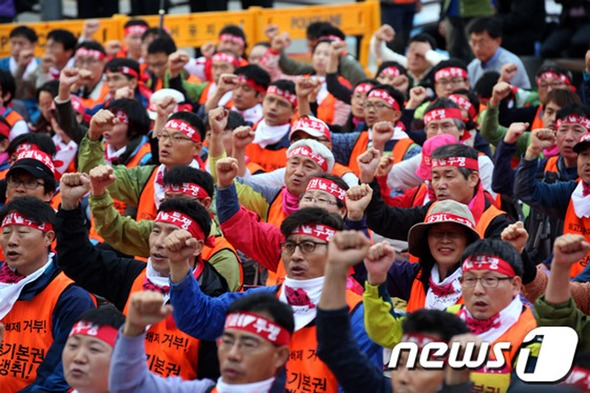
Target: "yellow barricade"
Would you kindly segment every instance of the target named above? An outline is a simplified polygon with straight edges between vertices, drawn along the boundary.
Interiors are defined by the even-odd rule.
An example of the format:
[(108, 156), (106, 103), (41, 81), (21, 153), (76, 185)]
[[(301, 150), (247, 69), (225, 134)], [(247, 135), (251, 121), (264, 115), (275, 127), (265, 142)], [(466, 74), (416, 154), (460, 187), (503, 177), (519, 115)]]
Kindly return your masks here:
[[(197, 47), (211, 41), (215, 42), (222, 27), (228, 24), (235, 24), (243, 29), (250, 44), (267, 40), (263, 29), (270, 23), (277, 24), (281, 32), (288, 32), (293, 39), (305, 38), (305, 30), (309, 24), (319, 21), (327, 21), (338, 27), (347, 35), (361, 36), (363, 38), (361, 46), (360, 61), (366, 66), (368, 62), (368, 47), (370, 37), (380, 24), (379, 1), (369, 0), (364, 2), (348, 4), (277, 9), (265, 9), (254, 7), (244, 11), (216, 12), (185, 14), (166, 14), (164, 25), (170, 32), (178, 47)], [(70, 30), (79, 38), (84, 20), (65, 21), (30, 23), (26, 24), (37, 32), (40, 40), (35, 55), (42, 56), (48, 31), (59, 28)], [(130, 17), (123, 15), (116, 15), (111, 18), (100, 19), (100, 29), (93, 37), (103, 44), (110, 40), (123, 40), (123, 26)], [(9, 56), (9, 32), (19, 24), (0, 24), (0, 57)], [(150, 26), (158, 26), (159, 16), (143, 16)]]

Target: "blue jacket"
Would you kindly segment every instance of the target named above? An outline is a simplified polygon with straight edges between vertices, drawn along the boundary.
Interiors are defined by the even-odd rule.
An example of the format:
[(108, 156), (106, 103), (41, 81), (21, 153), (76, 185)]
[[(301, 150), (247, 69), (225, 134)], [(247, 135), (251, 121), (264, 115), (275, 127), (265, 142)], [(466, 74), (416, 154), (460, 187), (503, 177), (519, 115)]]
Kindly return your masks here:
[[(249, 294), (261, 292), (275, 293), (279, 290), (278, 286), (256, 288), (241, 292), (227, 293), (215, 298), (210, 297), (202, 293), (196, 280), (192, 275), (187, 275), (184, 280), (178, 283), (171, 283), (170, 300), (173, 307), (173, 316), (178, 328), (184, 332), (196, 338), (204, 340), (214, 340), (222, 335), (227, 311), (230, 304), (235, 300)], [(361, 303), (352, 313), (350, 317), (354, 337), (359, 348), (367, 357), (371, 363), (380, 368), (382, 367), (382, 349), (370, 340), (364, 328), (364, 308)]]
[[(36, 372), (37, 377), (31, 384), (21, 391), (20, 393), (41, 391), (46, 392), (64, 392), (70, 388), (65, 380), (62, 362), (62, 352), (69, 334), (74, 323), (83, 312), (96, 306), (89, 293), (76, 285), (71, 285), (63, 291), (56, 304), (52, 318), (52, 333), (54, 340), (44, 359), (39, 365)], [(53, 262), (45, 273), (35, 281), (25, 286), (17, 301), (29, 301), (44, 290), (47, 286), (61, 271), (57, 263), (57, 259), (55, 255)]]

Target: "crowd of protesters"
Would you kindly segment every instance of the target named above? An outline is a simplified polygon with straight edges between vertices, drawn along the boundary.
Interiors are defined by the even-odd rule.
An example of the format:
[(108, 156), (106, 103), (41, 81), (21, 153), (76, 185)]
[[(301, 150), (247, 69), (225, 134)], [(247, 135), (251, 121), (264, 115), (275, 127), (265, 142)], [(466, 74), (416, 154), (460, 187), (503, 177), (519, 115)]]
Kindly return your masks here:
[[(502, 47), (502, 29), (495, 17), (470, 19), (466, 32), (473, 59), (470, 64), (437, 49), (436, 41), (425, 32), (410, 38), (406, 54), (389, 48), (397, 31), (387, 23), (375, 31), (369, 50), (380, 66), (373, 76), (347, 51), (346, 34), (326, 21), (308, 26), (309, 64), (285, 55), (291, 39), (274, 24), (265, 29), (269, 41), (251, 43), (238, 25), (223, 26), (216, 42), (203, 46), (199, 58), (177, 48), (172, 36), (138, 18), (126, 22), (123, 42), (100, 43), (92, 38), (98, 27), (95, 21), (87, 22), (79, 39), (66, 29), (51, 30), (42, 57), (34, 58), (38, 36), (29, 26), (16, 26), (10, 33), (10, 57), (0, 60), (0, 388), (1, 392), (298, 392), (425, 392), (590, 391), (590, 383), (590, 137), (590, 49), (585, 54), (582, 82), (575, 87), (571, 71), (554, 63), (543, 63), (532, 82), (519, 57)], [(577, 344), (574, 360), (543, 352), (543, 341), (527, 337), (539, 326), (569, 327)], [(467, 368), (452, 368), (452, 352), (431, 352), (432, 345), (449, 344), (464, 354), (480, 349), (490, 362)], [(540, 360), (570, 363), (571, 372), (559, 381), (528, 382)], [(415, 353), (395, 351), (398, 344), (415, 346)], [(422, 360), (437, 363), (435, 368), (423, 367)]]

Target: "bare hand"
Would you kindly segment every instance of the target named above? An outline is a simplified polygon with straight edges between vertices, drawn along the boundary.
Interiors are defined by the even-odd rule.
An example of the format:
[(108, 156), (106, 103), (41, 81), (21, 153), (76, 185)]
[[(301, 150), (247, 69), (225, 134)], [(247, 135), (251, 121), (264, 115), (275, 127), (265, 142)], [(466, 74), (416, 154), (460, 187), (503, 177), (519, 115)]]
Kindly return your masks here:
[(387, 121), (380, 121), (373, 125), (372, 130), (373, 147), (383, 154), (385, 148), (385, 144), (393, 137), (394, 133), (394, 129), (393, 124)]
[(48, 73), (51, 67), (55, 66), (55, 57), (50, 54), (46, 54), (41, 58), (41, 62), (40, 66), (42, 70), (44, 73)]
[(156, 109), (157, 117), (162, 119), (166, 119), (173, 113), (176, 108), (178, 103), (176, 102), (175, 98), (170, 96), (166, 96), (156, 103)]
[(556, 238), (553, 249), (554, 253), (552, 264), (552, 269), (557, 268), (565, 269), (569, 270), (573, 264), (586, 256), (590, 251), (590, 244), (585, 239), (583, 235), (566, 234)]
[(233, 132), (233, 152), (237, 151), (246, 149), (246, 148), (254, 139), (255, 133), (250, 126), (238, 126)]
[(105, 49), (107, 56), (115, 57), (123, 48), (123, 44), (118, 40), (111, 40), (106, 43), (106, 45)]
[(82, 35), (86, 38), (92, 38), (95, 33), (97, 32), (100, 27), (100, 23), (99, 20), (95, 19), (89, 19), (84, 22), (82, 31)]
[(509, 243), (521, 254), (522, 254), (528, 239), (528, 233), (524, 227), (523, 222), (519, 221), (518, 222), (511, 224), (504, 229), (501, 234), (501, 239)]
[(367, 255), (364, 260), (364, 262), (368, 275), (368, 282), (372, 285), (376, 286), (385, 282), (387, 278), (387, 274), (395, 259), (395, 251), (391, 245), (386, 241), (373, 245), (369, 250)]
[(129, 300), (128, 314), (123, 329), (123, 334), (132, 337), (142, 335), (148, 325), (153, 325), (161, 321), (171, 314), (172, 310), (172, 306), (168, 305), (164, 305), (164, 299), (162, 293), (151, 291), (140, 291), (132, 294)]
[(330, 55), (332, 58), (337, 59), (341, 56), (343, 55), (347, 48), (347, 44), (346, 41), (332, 41), (330, 45)]
[(239, 76), (232, 74), (223, 74), (219, 77), (219, 81), (216, 93), (222, 95), (228, 92), (236, 89), (239, 85)]
[(201, 46), (200, 48), (202, 56), (208, 59), (212, 57), (216, 50), (215, 45), (213, 42), (208, 42)]
[(391, 156), (382, 156), (379, 162), (379, 164), (376, 171), (376, 176), (379, 177), (386, 177), (391, 171), (392, 168), (394, 163), (394, 158)]
[(66, 210), (71, 210), (77, 207), (80, 201), (90, 190), (90, 180), (88, 175), (83, 173), (64, 173), (60, 180), (60, 191), (62, 198), (62, 208)]
[(168, 59), (168, 66), (170, 74), (170, 77), (174, 77), (178, 76), (186, 64), (189, 62), (190, 58), (189, 54), (184, 51), (180, 50), (171, 54)]
[(34, 51), (31, 49), (24, 49), (19, 52), (18, 59), (18, 66), (23, 67), (27, 67), (34, 57)]
[(116, 178), (113, 172), (113, 167), (106, 165), (100, 165), (90, 170), (89, 175), (91, 186), (93, 196), (98, 197), (103, 195), (107, 187), (115, 182)]
[(357, 157), (357, 162), (359, 167), (360, 173), (360, 179), (362, 183), (370, 183), (373, 179), (375, 175), (379, 162), (381, 156), (381, 152), (374, 148), (372, 148)]
[(218, 160), (216, 164), (217, 180), (217, 185), (220, 189), (229, 187), (237, 176), (238, 174), (238, 161), (234, 158), (229, 157)]
[(164, 246), (166, 250), (167, 255), (170, 264), (192, 262), (198, 250), (198, 240), (191, 235), (188, 231), (180, 229), (172, 232), (167, 236), (164, 242)]
[(372, 198), (373, 192), (372, 188), (366, 184), (361, 184), (363, 185), (354, 186), (349, 189), (346, 194), (346, 203), (348, 218), (352, 221), (360, 221), (364, 215), (366, 209), (370, 203)]
[(212, 134), (219, 135), (226, 129), (228, 121), (229, 112), (226, 108), (222, 107), (216, 107), (218, 108), (211, 109), (208, 113), (209, 123)]
[(115, 91), (115, 96), (114, 94), (115, 99), (133, 99), (134, 97), (134, 92), (129, 86), (126, 86), (119, 88)]
[(523, 133), (528, 129), (530, 123), (524, 122), (515, 122), (510, 125), (504, 138), (504, 142), (508, 144), (515, 144)]
[(265, 27), (264, 32), (264, 33), (270, 42), (279, 32), (279, 27), (275, 24), (269, 24)]
[(410, 109), (414, 109), (421, 105), (423, 101), (427, 98), (427, 92), (425, 88), (421, 86), (417, 86), (412, 88), (409, 92), (410, 98), (406, 107), (406, 108)]
[(540, 152), (545, 149), (550, 148), (555, 145), (556, 141), (556, 136), (554, 131), (550, 129), (543, 128), (541, 129), (536, 129), (531, 132), (531, 139), (529, 149), (535, 151)]
[(61, 70), (59, 79), (60, 87), (67, 88), (68, 92), (71, 88), (71, 87), (78, 83), (79, 79), (80, 79), (79, 74), (79, 70), (74, 67), (67, 67)]
[(492, 96), (490, 100), (490, 105), (494, 107), (498, 106), (502, 100), (509, 96), (512, 90), (512, 86), (506, 82), (500, 80), (494, 87), (492, 92)]
[(502, 82), (510, 83), (510, 82), (515, 75), (518, 70), (518, 66), (514, 64), (510, 63), (506, 63), (502, 65), (499, 81), (504, 81)]
[(389, 24), (384, 24), (376, 31), (375, 36), (378, 41), (383, 41), (390, 42), (394, 40), (395, 36), (395, 31), (392, 26), (388, 25)]
[(276, 52), (280, 53), (291, 45), (291, 40), (288, 33), (284, 32), (283, 33), (275, 35), (271, 41), (271, 49)]
[(311, 95), (319, 83), (320, 84), (318, 80), (310, 77), (300, 77), (296, 82), (296, 92), (297, 96), (306, 99)]
[(585, 57), (585, 69), (587, 73), (590, 73), (590, 49), (586, 52)]
[(87, 135), (89, 139), (95, 141), (99, 139), (105, 131), (111, 130), (119, 121), (113, 113), (106, 109), (100, 109), (91, 119), (91, 120)]
[(370, 241), (362, 232), (356, 231), (341, 231), (336, 233), (329, 243), (328, 250), (328, 256), (327, 265), (338, 266), (346, 269), (361, 262), (365, 256), (366, 256), (370, 246)]

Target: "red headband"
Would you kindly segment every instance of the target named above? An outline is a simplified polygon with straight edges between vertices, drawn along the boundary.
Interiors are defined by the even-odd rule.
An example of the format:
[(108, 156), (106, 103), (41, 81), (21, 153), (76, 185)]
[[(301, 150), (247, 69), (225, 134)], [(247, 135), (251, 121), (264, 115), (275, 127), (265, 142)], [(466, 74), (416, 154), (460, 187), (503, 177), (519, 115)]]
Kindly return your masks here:
[(354, 88), (353, 94), (360, 93), (366, 93), (371, 90), (374, 86), (368, 83), (361, 83)]
[(17, 212), (13, 211), (6, 215), (2, 223), (1, 227), (10, 226), (26, 226), (40, 231), (45, 233), (49, 231), (53, 230), (53, 226), (47, 222), (40, 224), (34, 222), (26, 218)]
[(318, 38), (318, 42), (321, 41), (328, 41), (326, 40), (337, 42), (341, 42), (344, 40), (340, 37), (335, 35), (323, 35)]
[(168, 223), (176, 226), (183, 230), (187, 230), (195, 239), (199, 240), (203, 240), (209, 242), (210, 239), (207, 238), (198, 223), (188, 216), (182, 213), (176, 211), (172, 211), (166, 212), (161, 210), (156, 217), (155, 222)]
[(510, 277), (515, 277), (516, 274), (513, 268), (509, 263), (502, 259), (498, 257), (485, 255), (479, 255), (477, 256), (472, 256), (465, 259), (462, 265), (462, 272), (463, 274), (468, 271), (494, 271), (506, 275)]
[(333, 237), (336, 231), (336, 229), (326, 225), (320, 224), (308, 223), (310, 224), (305, 224), (298, 227), (292, 232), (290, 236), (299, 235), (305, 235), (314, 237), (319, 239), (325, 242), (329, 242)]
[(270, 85), (267, 90), (267, 94), (272, 94), (277, 95), (285, 99), (295, 107), (297, 107), (297, 99), (296, 95), (286, 90), (283, 90), (274, 85)]
[(239, 67), (239, 63), (238, 58), (234, 56), (231, 54), (224, 52), (216, 52), (212, 57), (212, 62), (224, 62), (232, 64), (235, 67)]
[(52, 158), (46, 153), (40, 150), (30, 150), (22, 151), (17, 155), (16, 161), (23, 159), (33, 159), (40, 162), (44, 165), (49, 168), (52, 173), (55, 173), (55, 167)]
[(124, 30), (124, 35), (127, 36), (131, 34), (138, 34), (143, 35), (143, 34), (148, 28), (147, 26), (139, 25), (133, 25), (126, 27)]
[(20, 153), (27, 151), (34, 150), (39, 150), (40, 152), (40, 148), (38, 145), (30, 143), (23, 143), (18, 145), (15, 151), (17, 153), (17, 157)]
[(122, 66), (115, 69), (106, 71), (107, 74), (115, 72), (119, 72), (132, 77), (139, 79), (139, 74), (133, 69), (129, 67), (125, 66)]
[(169, 128), (180, 132), (189, 137), (192, 141), (197, 143), (201, 141), (201, 137), (198, 131), (194, 128), (188, 123), (182, 120), (176, 119), (171, 119), (165, 124), (164, 128)]
[(118, 333), (118, 329), (108, 325), (99, 326), (92, 323), (91, 322), (79, 321), (72, 328), (70, 332), (68, 337), (71, 337), (75, 335), (81, 335), (93, 337), (105, 342), (112, 347), (114, 347)]
[(475, 119), (476, 113), (475, 108), (470, 101), (463, 96), (456, 94), (452, 94), (448, 96), (448, 98), (460, 107), (466, 110), (471, 118), (471, 119)]
[(371, 90), (367, 97), (368, 98), (378, 98), (384, 100), (390, 106), (395, 110), (400, 110), (400, 106), (399, 104), (387, 91), (379, 89), (374, 89), (372, 90)]
[[(405, 333), (402, 337), (400, 342), (404, 343), (407, 342), (414, 343), (418, 347), (418, 351), (421, 352), (428, 344), (435, 343), (440, 343), (444, 342), (444, 341), (436, 337), (420, 333), (411, 332), (413, 333)], [(438, 357), (431, 353), (428, 360), (446, 360), (446, 356)]]
[(573, 114), (564, 118), (556, 120), (556, 129), (558, 129), (561, 125), (572, 124), (578, 124), (584, 127), (588, 130), (590, 130), (590, 119), (584, 116), (580, 115)]
[(436, 213), (428, 216), (427, 217), (425, 222), (428, 223), (451, 222), (465, 225), (469, 227), (475, 231), (475, 226), (473, 222), (466, 218), (458, 215), (447, 213)]
[(575, 366), (572, 369), (572, 370), (566, 379), (559, 384), (564, 385), (575, 386), (581, 389), (581, 391), (587, 391), (590, 386), (590, 370), (581, 367)]
[(306, 188), (306, 191), (313, 190), (317, 190), (326, 192), (334, 196), (343, 203), (345, 202), (346, 191), (337, 184), (331, 180), (323, 178), (312, 178), (309, 182)]
[(239, 82), (243, 84), (250, 86), (260, 93), (264, 93), (266, 90), (263, 86), (255, 82), (254, 80), (243, 75), (239, 75), (238, 78)]
[(552, 71), (548, 71), (543, 73), (537, 77), (537, 84), (539, 85), (543, 78), (544, 79), (558, 79), (563, 82), (567, 84), (568, 86), (572, 84), (571, 83), (569, 79), (566, 75), (562, 74), (559, 74)]
[(311, 148), (307, 146), (300, 146), (291, 150), (288, 155), (288, 159), (292, 158), (292, 157), (297, 155), (302, 156), (309, 158), (315, 162), (321, 167), (323, 171), (328, 172), (328, 161), (322, 156), (318, 154), (312, 152)]
[(396, 76), (394, 77), (400, 76), (400, 71), (397, 67), (391, 66), (382, 70), (380, 74), (381, 75)]
[(468, 74), (466, 70), (458, 67), (447, 67), (437, 71), (434, 76), (435, 82), (438, 82), (441, 78), (450, 77), (463, 77), (461, 78), (466, 79), (468, 78)]
[(165, 192), (179, 192), (188, 196), (195, 197), (199, 199), (203, 199), (211, 196), (202, 188), (202, 187), (195, 183), (182, 183), (181, 185), (175, 184), (165, 184)]
[(75, 56), (77, 58), (81, 56), (90, 56), (95, 58), (99, 60), (103, 60), (105, 58), (105, 54), (104, 54), (98, 50), (94, 49), (88, 49), (84, 47), (80, 48), (76, 51)]
[(463, 121), (463, 117), (460, 109), (456, 108), (442, 108), (438, 109), (435, 109), (428, 112), (424, 115), (424, 120), (425, 126), (432, 121), (437, 120), (448, 119), (446, 118), (454, 119), (458, 119)]
[(224, 330), (231, 329), (235, 329), (254, 334), (278, 346), (287, 346), (290, 344), (291, 334), (283, 327), (259, 315), (247, 312), (235, 312), (227, 315), (225, 321)]
[(245, 47), (245, 42), (243, 38), (242, 37), (226, 33), (220, 35), (219, 38), (220, 41), (229, 41), (237, 44), (241, 46), (242, 48)]
[(0, 134), (5, 136), (7, 138), (9, 137), (10, 127), (6, 124), (2, 122), (0, 122)]
[(448, 157), (444, 158), (432, 158), (432, 168), (443, 167), (448, 166), (465, 168), (474, 170), (478, 171), (479, 169), (478, 160), (476, 159), (464, 157)]
[(115, 114), (115, 116), (121, 124), (129, 125), (129, 119), (127, 115), (124, 111), (120, 110), (118, 110)]

